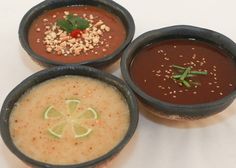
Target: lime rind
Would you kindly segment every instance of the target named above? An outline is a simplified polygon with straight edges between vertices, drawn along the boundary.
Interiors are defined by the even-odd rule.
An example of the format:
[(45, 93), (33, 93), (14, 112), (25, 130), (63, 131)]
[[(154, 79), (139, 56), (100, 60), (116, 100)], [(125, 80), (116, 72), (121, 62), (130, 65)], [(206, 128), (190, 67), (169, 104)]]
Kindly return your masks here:
[(84, 127), (77, 123), (74, 123), (73, 126), (73, 128), (75, 135), (74, 137), (76, 138), (80, 138), (88, 136), (92, 131), (92, 129)]
[(78, 118), (79, 119), (96, 119), (94, 120), (98, 119), (98, 115), (97, 111), (93, 108), (89, 107), (90, 108), (86, 108), (88, 109), (82, 113)]
[(44, 119), (48, 119), (61, 117), (62, 115), (62, 113), (61, 113), (54, 108), (54, 106), (50, 106), (45, 110), (44, 115)]
[(66, 99), (66, 103), (68, 106), (69, 112), (72, 113), (76, 110), (77, 107), (80, 102), (80, 100), (76, 99), (68, 99), (67, 101)]
[(62, 138), (63, 132), (64, 134), (65, 127), (67, 124), (68, 123), (64, 122), (62, 123), (61, 123), (57, 125), (56, 125), (53, 127), (48, 129), (49, 133), (55, 137), (58, 138)]

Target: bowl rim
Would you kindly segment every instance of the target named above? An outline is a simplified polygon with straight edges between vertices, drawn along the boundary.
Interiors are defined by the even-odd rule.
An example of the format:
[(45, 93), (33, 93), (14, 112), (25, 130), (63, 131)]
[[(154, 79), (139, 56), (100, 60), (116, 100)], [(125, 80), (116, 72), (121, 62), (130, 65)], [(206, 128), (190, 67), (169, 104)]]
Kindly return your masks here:
[[(28, 77), (19, 84), (9, 93), (4, 101), (1, 109), (0, 118), (0, 130), (1, 136), (5, 144), (11, 152), (17, 156), (21, 160), (26, 163), (37, 167), (54, 168), (54, 167), (61, 168), (89, 168), (92, 166), (98, 165), (110, 159), (118, 153), (129, 141), (133, 135), (137, 127), (139, 117), (138, 112), (138, 107), (136, 99), (132, 91), (127, 84), (117, 77), (114, 76), (91, 67), (84, 66), (78, 65), (74, 65), (70, 66), (59, 66), (43, 70), (36, 73)], [(78, 164), (58, 165), (51, 164), (35, 160), (26, 155), (17, 148), (14, 144), (12, 139), (10, 135), (9, 124), (9, 120), (10, 114), (14, 105), (25, 92), (35, 86), (45, 81), (61, 76), (65, 76), (70, 75), (84, 76), (99, 80), (108, 84), (118, 89), (121, 94), (123, 95), (126, 100), (129, 107), (130, 117), (130, 124), (128, 129), (125, 135), (119, 143), (115, 146), (107, 153), (95, 159), (84, 162)]]
[[(66, 0), (68, 1), (60, 0), (43, 0), (45, 1), (39, 3), (28, 10), (21, 20), (18, 31), (18, 35), (20, 43), (23, 48), (28, 54), (30, 57), (37, 61), (46, 66), (51, 66), (70, 65), (74, 65), (78, 64), (83, 65), (98, 67), (108, 64), (109, 64), (116, 60), (120, 57), (120, 53), (125, 49), (132, 40), (134, 36), (135, 30), (135, 24), (132, 16), (127, 9), (112, 0), (92, 0), (88, 1), (84, 0)], [(54, 7), (52, 8), (54, 9), (60, 7), (66, 6), (83, 5), (87, 5), (92, 2), (97, 4), (92, 6), (105, 6), (121, 14), (127, 25), (126, 32), (126, 37), (124, 41), (122, 43), (112, 54), (108, 55), (105, 56), (98, 59), (88, 60), (80, 62), (68, 63), (64, 63), (60, 61), (52, 60), (50, 60), (40, 55), (33, 51), (29, 45), (28, 40), (28, 32), (27, 25), (33, 23), (29, 20), (36, 12), (38, 17), (42, 12), (41, 10), (45, 11), (48, 6), (52, 6), (56, 4), (66, 3), (65, 4), (65, 5)], [(121, 18), (121, 17), (112, 13), (114, 15), (120, 18), (122, 22), (124, 22)]]
[[(213, 36), (218, 36), (223, 41), (225, 41), (232, 46), (231, 47), (234, 51), (234, 56), (236, 59), (236, 44), (232, 40), (220, 33), (204, 28), (187, 25), (174, 25), (176, 26), (171, 26), (153, 30), (147, 32), (142, 34), (138, 37), (127, 47), (122, 56), (120, 65), (121, 67), (121, 72), (124, 79), (135, 93), (137, 95), (143, 100), (147, 103), (152, 106), (157, 106), (164, 110), (167, 107), (172, 109), (172, 111), (165, 111), (167, 115), (189, 116), (188, 115), (189, 112), (193, 112), (196, 113), (196, 116), (201, 116), (203, 115), (201, 111), (207, 107), (210, 108), (216, 106), (225, 105), (227, 101), (232, 101), (236, 96), (236, 90), (220, 99), (212, 102), (196, 104), (189, 105), (187, 104), (176, 104), (167, 102), (150, 96), (139, 88), (132, 79), (129, 72), (129, 68), (131, 61), (132, 61), (136, 51), (145, 46), (152, 43), (155, 39), (160, 38), (160, 42), (161, 41), (166, 39), (161, 39), (162, 33), (166, 34), (162, 36), (165, 36), (170, 32), (179, 31), (179, 30), (186, 31), (191, 31), (196, 34), (199, 33), (207, 33)], [(175, 37), (174, 39), (180, 39), (179, 37)], [(190, 39), (192, 37), (186, 37)], [(173, 38), (168, 38), (173, 40)], [(213, 113), (211, 112), (210, 116)], [(205, 114), (208, 115), (210, 114)]]

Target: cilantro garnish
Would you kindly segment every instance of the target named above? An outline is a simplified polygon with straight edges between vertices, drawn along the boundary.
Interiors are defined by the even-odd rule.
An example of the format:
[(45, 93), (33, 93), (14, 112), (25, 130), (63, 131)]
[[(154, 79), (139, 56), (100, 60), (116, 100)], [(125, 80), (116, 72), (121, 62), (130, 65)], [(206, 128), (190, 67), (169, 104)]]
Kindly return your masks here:
[(67, 15), (65, 19), (61, 19), (57, 20), (57, 25), (62, 29), (69, 33), (73, 31), (74, 30), (78, 29), (80, 30), (84, 30), (89, 27), (89, 21), (78, 16), (74, 16), (73, 14), (68, 14), (70, 15)]

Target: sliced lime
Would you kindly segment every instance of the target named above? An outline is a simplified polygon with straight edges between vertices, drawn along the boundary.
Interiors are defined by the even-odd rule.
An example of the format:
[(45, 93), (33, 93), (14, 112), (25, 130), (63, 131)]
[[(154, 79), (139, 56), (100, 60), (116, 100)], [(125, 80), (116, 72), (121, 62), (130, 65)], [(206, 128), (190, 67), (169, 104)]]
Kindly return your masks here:
[(88, 135), (92, 132), (92, 129), (89, 129), (80, 125), (79, 123), (74, 123), (73, 125), (73, 129), (75, 134), (75, 138), (79, 138), (84, 137)]
[(79, 117), (79, 119), (97, 119), (98, 118), (98, 114), (95, 109), (94, 109), (90, 107), (88, 108), (87, 109), (87, 110), (82, 113)]
[(45, 110), (44, 115), (44, 119), (57, 118), (62, 116), (62, 113), (61, 113), (54, 108), (53, 106), (50, 106)]
[(61, 138), (63, 134), (65, 127), (67, 123), (65, 122), (58, 124), (54, 126), (53, 127), (48, 129), (49, 133), (58, 138)]
[(69, 99), (65, 101), (67, 102), (66, 103), (68, 106), (70, 114), (71, 113), (73, 113), (76, 109), (78, 105), (80, 102), (80, 100), (76, 99)]

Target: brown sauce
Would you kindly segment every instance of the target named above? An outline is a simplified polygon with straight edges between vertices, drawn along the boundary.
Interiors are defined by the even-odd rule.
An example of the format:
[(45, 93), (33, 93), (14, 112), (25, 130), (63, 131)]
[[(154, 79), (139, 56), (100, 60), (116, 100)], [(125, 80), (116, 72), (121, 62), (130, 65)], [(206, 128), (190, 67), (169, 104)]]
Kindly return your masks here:
[[(229, 94), (236, 89), (236, 65), (234, 60), (220, 49), (201, 41), (184, 39), (178, 39), (176, 40), (168, 40), (148, 45), (138, 51), (130, 67), (131, 76), (134, 81), (144, 92), (153, 97), (166, 102), (178, 104), (198, 104), (211, 102), (220, 99)], [(178, 69), (174, 68), (173, 65), (178, 65), (184, 67), (191, 67), (191, 70), (207, 72), (207, 75), (196, 75), (185, 79), (192, 85), (188, 89), (185, 85), (181, 85), (178, 80), (173, 80), (173, 75), (179, 74)]]
[[(125, 28), (120, 19), (116, 16), (100, 8), (89, 6), (71, 6), (69, 7), (63, 7), (44, 12), (44, 13), (34, 20), (29, 30), (28, 40), (30, 46), (34, 52), (41, 56), (53, 61), (58, 61), (64, 63), (70, 63), (81, 62), (91, 60), (93, 60), (104, 57), (111, 54), (122, 44), (126, 37), (126, 32)], [(48, 53), (45, 45), (43, 42), (45, 35), (46, 30), (47, 32), (46, 26), (51, 26), (56, 23), (57, 20), (63, 18), (65, 14), (65, 11), (69, 12), (73, 14), (77, 14), (78, 16), (82, 17), (86, 16), (88, 19), (91, 14), (93, 17), (93, 22), (95, 23), (101, 20), (110, 28), (109, 32), (104, 33), (101, 38), (102, 44), (97, 45), (91, 50), (85, 51), (87, 52), (82, 52), (78, 55), (71, 55), (69, 54), (65, 56), (61, 54), (58, 54), (54, 52)]]

